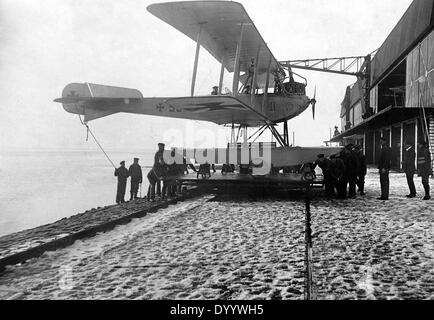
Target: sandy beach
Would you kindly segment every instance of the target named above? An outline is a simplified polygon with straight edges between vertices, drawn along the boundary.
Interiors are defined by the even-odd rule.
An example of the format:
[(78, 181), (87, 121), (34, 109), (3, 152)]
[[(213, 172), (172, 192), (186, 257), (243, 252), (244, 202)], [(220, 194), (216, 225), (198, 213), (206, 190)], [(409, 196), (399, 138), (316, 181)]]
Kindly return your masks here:
[[(15, 291), (20, 299), (263, 299), (304, 299), (305, 280), (304, 275), (304, 202), (300, 199), (281, 199), (271, 197), (254, 201), (242, 196), (215, 197), (211, 195), (203, 195), (166, 208), (91, 238), (75, 242), (72, 246), (44, 254), (21, 265), (9, 266), (0, 277), (0, 287)], [(400, 174), (391, 174), (391, 197), (389, 202), (377, 202), (379, 191), (378, 174), (370, 170), (367, 180), (367, 197), (341, 201), (315, 198), (312, 203), (313, 253), (314, 264), (313, 269), (314, 290), (318, 299), (434, 299), (434, 251), (433, 244), (434, 218), (432, 210), (433, 201), (423, 202), (419, 199), (409, 200), (404, 197), (407, 193), (405, 178)], [(419, 182), (416, 187), (421, 190)]]

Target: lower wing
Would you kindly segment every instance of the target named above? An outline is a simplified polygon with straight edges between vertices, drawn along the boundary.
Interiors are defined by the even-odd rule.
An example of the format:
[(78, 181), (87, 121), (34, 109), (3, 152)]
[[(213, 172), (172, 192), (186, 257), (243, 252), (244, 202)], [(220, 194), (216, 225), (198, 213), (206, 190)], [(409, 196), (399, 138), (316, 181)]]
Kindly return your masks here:
[(56, 99), (55, 102), (62, 103), (65, 110), (72, 113), (84, 115), (84, 121), (86, 122), (121, 112), (194, 120), (207, 121), (219, 124), (239, 124), (253, 127), (261, 125), (265, 122), (273, 122), (264, 115), (239, 99), (232, 96), (214, 96), (192, 97), (168, 98), (144, 98), (139, 90), (84, 83), (85, 84), (73, 83), (65, 87), (62, 94), (62, 98)]

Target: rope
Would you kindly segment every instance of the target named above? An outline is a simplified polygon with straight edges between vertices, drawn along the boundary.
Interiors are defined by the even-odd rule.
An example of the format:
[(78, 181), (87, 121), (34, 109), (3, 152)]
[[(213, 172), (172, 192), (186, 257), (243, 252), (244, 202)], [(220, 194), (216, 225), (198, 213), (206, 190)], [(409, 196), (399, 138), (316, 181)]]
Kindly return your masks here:
[(82, 125), (86, 126), (87, 130), (86, 142), (87, 141), (88, 141), (89, 136), (89, 132), (97, 144), (108, 160), (115, 169), (116, 169), (116, 167), (108, 155), (103, 148), (99, 142), (96, 138), (92, 131), (90, 129), (87, 123), (83, 121), (80, 114), (78, 114), (80, 121), (82, 124)]

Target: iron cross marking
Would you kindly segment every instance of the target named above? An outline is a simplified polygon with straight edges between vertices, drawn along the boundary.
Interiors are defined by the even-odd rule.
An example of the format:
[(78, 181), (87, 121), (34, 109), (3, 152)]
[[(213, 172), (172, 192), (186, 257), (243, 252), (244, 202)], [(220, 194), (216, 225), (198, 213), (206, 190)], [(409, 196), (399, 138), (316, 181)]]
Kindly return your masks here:
[(71, 97), (79, 97), (79, 95), (75, 92), (77, 91), (72, 91), (66, 96)]
[(158, 108), (159, 112), (162, 112), (164, 110), (165, 106), (161, 103), (159, 103), (156, 107), (157, 110)]

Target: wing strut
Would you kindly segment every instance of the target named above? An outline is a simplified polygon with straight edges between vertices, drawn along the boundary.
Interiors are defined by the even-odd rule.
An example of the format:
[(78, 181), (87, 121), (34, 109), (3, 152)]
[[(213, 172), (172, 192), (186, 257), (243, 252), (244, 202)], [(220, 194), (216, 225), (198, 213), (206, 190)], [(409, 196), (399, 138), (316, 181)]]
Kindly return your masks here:
[(269, 59), (267, 72), (266, 77), (266, 81), (265, 85), (263, 98), (262, 105), (262, 113), (265, 114), (266, 114), (266, 105), (268, 96), (268, 92), (270, 76), (270, 70), (272, 61), (272, 57), (270, 55)]
[(233, 84), (233, 93), (235, 96), (238, 95), (239, 78), (240, 68), (240, 58), (241, 54), (243, 37), (244, 33), (244, 25), (242, 22), (240, 29), (240, 35), (239, 40), (237, 46), (235, 61), (234, 73)]
[(222, 90), (224, 77), (225, 68), (226, 52), (225, 52), (222, 58), (221, 69), (220, 73), (219, 86), (218, 92), (220, 96), (222, 94)]
[(194, 66), (192, 79), (191, 90), (191, 96), (193, 97), (194, 95), (196, 80), (197, 75), (198, 63), (200, 51), (202, 30), (202, 24), (200, 24), (200, 27), (197, 39), (197, 44), (196, 49)]
[(288, 147), (289, 145), (290, 144), (285, 141), (290, 140), (286, 138), (284, 139), (282, 139), (282, 137), (274, 126), (267, 123), (266, 124), (267, 128), (268, 128), (279, 143), (281, 146), (282, 147)]
[(254, 105), (254, 100), (256, 92), (257, 75), (259, 71), (259, 56), (261, 48), (261, 47), (259, 44), (255, 62), (255, 67), (252, 81), (251, 90), (251, 104)]

